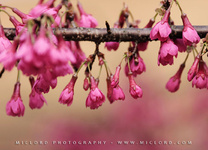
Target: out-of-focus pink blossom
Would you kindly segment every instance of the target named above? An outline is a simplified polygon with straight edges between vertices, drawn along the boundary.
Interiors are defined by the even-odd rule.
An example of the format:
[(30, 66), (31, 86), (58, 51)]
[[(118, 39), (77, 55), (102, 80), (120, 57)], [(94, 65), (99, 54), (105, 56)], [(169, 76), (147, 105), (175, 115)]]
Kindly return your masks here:
[(116, 71), (115, 74), (114, 74), (111, 82), (111, 86), (114, 87), (118, 85), (119, 83), (119, 76), (121, 68), (120, 64), (119, 66), (116, 67)]
[(187, 49), (187, 47), (184, 43), (183, 39), (176, 39), (173, 41), (176, 46), (178, 47), (178, 51), (181, 52), (185, 52)]
[(199, 56), (197, 56), (194, 61), (191, 67), (188, 72), (188, 76), (187, 77), (188, 81), (191, 81), (194, 77), (196, 74), (198, 69), (198, 65), (200, 60)]
[(15, 56), (15, 53), (18, 46), (18, 41), (16, 40), (14, 40), (12, 45), (8, 47), (9, 48), (5, 50), (0, 53), (0, 63), (2, 63), (5, 69), (10, 71), (15, 65), (17, 60)]
[(162, 64), (163, 65), (168, 65), (166, 64), (172, 65), (173, 63), (173, 56), (177, 57), (178, 53), (178, 47), (174, 44), (172, 40), (168, 38), (168, 40), (164, 42), (161, 42), (161, 44), (158, 56), (158, 65)]
[(191, 24), (186, 14), (184, 14), (181, 16), (183, 23), (184, 26), (182, 34), (183, 36), (183, 40), (186, 46), (187, 45), (192, 46), (193, 42), (195, 44), (199, 43), (200, 39), (199, 35), (198, 34), (194, 28)]
[(170, 14), (170, 7), (165, 13), (165, 14), (162, 20), (155, 25), (152, 29), (150, 33), (150, 36), (151, 40), (158, 39), (163, 42), (167, 40), (169, 36), (170, 32), (171, 34), (171, 29), (169, 24), (168, 21)]
[(192, 83), (192, 87), (196, 86), (195, 87), (200, 89), (208, 87), (207, 86), (207, 76), (206, 71), (204, 66), (206, 65), (204, 61), (200, 60), (199, 63), (199, 67), (197, 72), (193, 79)]
[(130, 74), (128, 75), (129, 81), (129, 86), (130, 84), (129, 91), (131, 95), (134, 99), (141, 98), (143, 94), (143, 92), (141, 88), (139, 88), (141, 87), (137, 85), (132, 74)]
[(83, 89), (86, 91), (87, 91), (90, 85), (87, 77), (85, 77), (83, 85)]
[(78, 2), (77, 5), (80, 15), (80, 21), (79, 19), (78, 24), (80, 27), (91, 28), (95, 28), (98, 24), (97, 20), (91, 15), (86, 13), (83, 8), (80, 2)]
[(20, 84), (18, 81), (15, 85), (13, 94), (10, 100), (7, 104), (6, 107), (6, 111), (7, 115), (12, 116), (17, 116), (19, 117), (24, 115), (25, 107), (22, 101), (20, 94)]
[(86, 107), (90, 107), (90, 109), (96, 109), (102, 105), (105, 101), (105, 97), (103, 93), (98, 89), (96, 82), (93, 76), (91, 76), (90, 79), (91, 85), (90, 89), (91, 89), (89, 94), (86, 100)]
[(3, 27), (4, 26), (0, 25), (0, 53), (8, 49), (12, 44), (6, 37), (4, 32)]
[(176, 92), (179, 88), (181, 81), (181, 76), (183, 71), (185, 67), (185, 64), (181, 64), (179, 69), (174, 76), (172, 76), (169, 80), (166, 85), (166, 89), (171, 92)]
[(72, 104), (73, 100), (74, 90), (74, 86), (77, 79), (77, 75), (75, 75), (77, 74), (73, 75), (70, 81), (66, 86), (62, 92), (59, 99), (59, 102), (63, 104), (67, 104), (67, 106), (70, 106)]

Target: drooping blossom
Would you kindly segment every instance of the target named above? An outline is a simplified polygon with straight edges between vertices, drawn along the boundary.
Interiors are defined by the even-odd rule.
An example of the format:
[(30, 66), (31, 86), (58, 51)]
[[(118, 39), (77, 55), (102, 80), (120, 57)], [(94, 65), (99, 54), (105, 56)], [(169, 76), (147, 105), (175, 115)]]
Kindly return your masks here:
[(80, 15), (80, 21), (79, 19), (78, 24), (80, 27), (91, 28), (95, 28), (98, 24), (97, 20), (91, 15), (86, 13), (83, 8), (80, 2), (78, 2), (77, 5)]
[(3, 27), (0, 23), (0, 55), (1, 53), (2, 52), (8, 49), (12, 44), (7, 38), (5, 35), (3, 28)]
[(129, 86), (129, 91), (131, 95), (134, 99), (141, 98), (143, 94), (143, 92), (140, 86), (137, 85), (132, 74), (130, 72), (128, 76), (129, 79), (129, 83), (130, 87)]
[(90, 88), (90, 92), (86, 100), (86, 107), (90, 107), (90, 109), (96, 109), (102, 105), (105, 101), (105, 97), (103, 93), (99, 90), (95, 80), (93, 76), (90, 76), (90, 84), (91, 82)]
[(119, 83), (119, 76), (121, 68), (121, 67), (119, 64), (116, 68), (115, 74), (114, 74), (112, 78), (111, 85), (113, 87), (117, 86)]
[(150, 33), (150, 36), (151, 40), (158, 39), (163, 42), (167, 40), (168, 39), (170, 32), (171, 34), (171, 29), (169, 24), (168, 21), (170, 14), (170, 6), (168, 10), (167, 9), (164, 16), (162, 20), (155, 25), (152, 29)]
[(198, 69), (198, 65), (200, 60), (200, 58), (201, 57), (197, 56), (194, 61), (191, 67), (188, 72), (188, 76), (187, 77), (188, 81), (191, 81), (194, 77), (196, 74)]
[(164, 66), (168, 64), (171, 65), (173, 64), (173, 59), (174, 55), (176, 58), (178, 54), (178, 47), (174, 44), (172, 40), (168, 38), (167, 41), (163, 42), (161, 42), (161, 44), (158, 56), (158, 65), (163, 64), (161, 65), (165, 65)]
[[(105, 48), (107, 48), (107, 50), (111, 51), (113, 49), (115, 52), (117, 50), (119, 46), (119, 42), (106, 42), (105, 44)], [(119, 28), (119, 25), (117, 21), (116, 23), (115, 23), (113, 28)]]
[[(139, 74), (140, 74), (146, 71), (146, 67), (142, 58), (138, 55), (139, 56), (135, 59), (134, 57), (130, 60), (129, 65), (130, 63), (130, 68), (133, 75), (135, 77)], [(128, 63), (126, 63), (125, 68), (125, 73), (127, 77), (129, 73), (129, 68)]]
[(195, 87), (200, 89), (208, 87), (207, 86), (207, 73), (205, 69), (206, 66), (204, 65), (206, 65), (204, 61), (202, 59), (201, 61), (200, 59), (198, 68), (197, 72), (192, 81), (192, 87), (196, 86)]
[(30, 76), (29, 79), (31, 84), (31, 88), (32, 88), (31, 92), (29, 96), (29, 105), (31, 109), (37, 109), (35, 108), (39, 109), (43, 107), (42, 106), (44, 105), (45, 102), (47, 105), (47, 102), (45, 98), (44, 97), (41, 92), (37, 93), (34, 87), (34, 82), (35, 84), (34, 78)]
[(191, 24), (186, 14), (183, 14), (181, 17), (183, 22), (183, 26), (184, 26), (182, 34), (184, 43), (186, 44), (184, 45), (192, 46), (192, 44), (196, 44), (199, 43), (200, 39), (199, 35), (198, 34), (194, 28)]
[(67, 106), (70, 106), (72, 104), (73, 100), (74, 90), (74, 86), (77, 79), (77, 75), (75, 74), (74, 74), (71, 79), (70, 81), (66, 86), (62, 92), (59, 99), (59, 102), (63, 104), (67, 104)]
[(12, 96), (10, 100), (7, 104), (6, 107), (6, 111), (7, 115), (12, 116), (17, 116), (19, 117), (24, 115), (25, 107), (22, 101), (20, 94), (20, 84), (21, 83), (17, 82), (14, 87), (14, 91)]
[(166, 85), (166, 89), (171, 92), (176, 92), (179, 88), (181, 81), (181, 76), (183, 71), (185, 67), (185, 64), (181, 64), (179, 69), (174, 76), (172, 76), (169, 80)]

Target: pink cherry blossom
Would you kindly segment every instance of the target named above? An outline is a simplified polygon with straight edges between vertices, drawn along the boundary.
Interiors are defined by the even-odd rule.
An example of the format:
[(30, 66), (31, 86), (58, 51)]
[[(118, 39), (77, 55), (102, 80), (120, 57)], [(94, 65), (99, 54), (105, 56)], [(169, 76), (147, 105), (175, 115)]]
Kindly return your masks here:
[(0, 53), (8, 49), (12, 44), (6, 37), (4, 32), (3, 27), (4, 26), (0, 25)]
[(75, 75), (77, 74), (73, 75), (70, 81), (66, 86), (62, 92), (59, 99), (59, 102), (63, 104), (67, 104), (67, 106), (70, 106), (72, 104), (74, 92), (74, 86), (77, 79), (77, 75)]
[(198, 69), (198, 65), (200, 60), (199, 56), (197, 56), (194, 61), (191, 67), (188, 72), (188, 76), (187, 77), (188, 81), (191, 81), (194, 77), (196, 74)]
[(196, 86), (195, 87), (200, 89), (208, 87), (207, 86), (207, 76), (206, 72), (207, 73), (205, 69), (204, 65), (206, 65), (204, 61), (201, 60), (199, 63), (199, 67), (197, 72), (193, 79), (192, 83), (192, 87)]
[(13, 94), (10, 100), (7, 104), (6, 107), (6, 111), (7, 115), (12, 116), (17, 116), (19, 117), (24, 115), (25, 107), (22, 101), (20, 94), (20, 84), (18, 81), (15, 85)]
[(116, 67), (116, 71), (112, 78), (111, 82), (111, 86), (114, 87), (116, 87), (119, 83), (119, 76), (121, 68), (120, 64), (119, 66)]
[(96, 109), (101, 106), (104, 102), (105, 101), (105, 97), (104, 95), (98, 88), (95, 80), (94, 77), (91, 76), (90, 79), (91, 85), (90, 89), (91, 89), (89, 94), (86, 100), (86, 107), (90, 107), (90, 109)]
[(184, 14), (181, 16), (183, 23), (184, 26), (182, 36), (183, 34), (183, 40), (186, 46), (187, 45), (192, 46), (193, 43), (197, 44), (198, 42), (199, 44), (200, 38), (198, 34), (194, 28), (191, 24), (186, 14)]
[(178, 71), (177, 71), (175, 75), (170, 78), (166, 85), (166, 89), (168, 89), (168, 91), (172, 92), (176, 92), (179, 88), (181, 81), (181, 76), (183, 71), (185, 67), (185, 64), (181, 64), (183, 65), (180, 65), (180, 67)]
[[(134, 56), (130, 61), (130, 68), (133, 75), (135, 77), (139, 74), (140, 74), (146, 71), (146, 67), (144, 63), (142, 58), (138, 55), (137, 61), (136, 62)], [(130, 71), (129, 70), (128, 63), (126, 63), (125, 69), (125, 73), (127, 77)]]
[(163, 42), (167, 40), (169, 36), (170, 32), (171, 34), (171, 29), (169, 24), (168, 21), (170, 14), (170, 7), (165, 13), (165, 14), (162, 20), (155, 25), (152, 29), (150, 33), (150, 36), (151, 40), (158, 39)]
[(129, 86), (130, 84), (129, 91), (131, 95), (134, 99), (141, 98), (143, 94), (143, 92), (141, 88), (139, 88), (141, 87), (137, 85), (134, 79), (132, 74), (130, 74), (128, 75), (129, 81)]
[(90, 85), (88, 79), (88, 77), (85, 77), (83, 85), (83, 89), (86, 91), (87, 91)]
[(41, 94), (43, 93), (37, 93), (35, 89), (34, 88), (34, 84), (35, 82), (33, 77), (30, 77), (29, 79), (30, 81), (32, 90), (29, 96), (29, 105), (31, 109), (35, 109), (35, 108), (39, 109), (42, 108), (43, 104), (46, 103), (47, 105), (47, 102), (43, 95)]
[(77, 5), (80, 15), (80, 21), (79, 19), (78, 23), (80, 27), (91, 28), (95, 28), (98, 24), (97, 20), (91, 15), (86, 13), (83, 8), (81, 4), (80, 3), (79, 1), (77, 4)]
[(168, 65), (166, 64), (172, 65), (173, 63), (173, 56), (177, 57), (178, 53), (178, 47), (174, 44), (172, 40), (168, 38), (167, 41), (163, 42), (161, 42), (161, 44), (158, 56), (158, 64), (159, 66), (161, 62), (162, 65)]

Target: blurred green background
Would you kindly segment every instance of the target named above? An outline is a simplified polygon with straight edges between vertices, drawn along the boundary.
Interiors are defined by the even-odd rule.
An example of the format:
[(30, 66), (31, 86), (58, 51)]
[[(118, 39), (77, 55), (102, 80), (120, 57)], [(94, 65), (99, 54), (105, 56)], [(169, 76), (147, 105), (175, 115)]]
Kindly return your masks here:
[[(16, 79), (17, 72), (15, 68), (10, 72), (5, 72), (0, 81), (0, 149), (35, 149), (77, 149), (117, 149), (121, 150), (126, 149), (142, 149), (146, 150), (155, 149), (176, 150), (174, 149), (193, 150), (199, 149), (202, 150), (208, 150), (207, 138), (208, 126), (208, 94), (206, 89), (200, 90), (193, 88), (187, 80), (187, 73), (194, 60), (192, 54), (188, 60), (181, 79), (182, 81), (179, 91), (175, 93), (168, 92), (165, 88), (166, 83), (170, 77), (174, 75), (185, 58), (186, 54), (179, 53), (178, 58), (174, 60), (174, 65), (170, 66), (157, 66), (157, 60), (160, 42), (149, 42), (148, 49), (140, 54), (146, 65), (146, 72), (139, 76), (134, 80), (143, 88), (143, 98), (134, 100), (128, 92), (129, 89), (128, 80), (124, 73), (123, 68), (125, 64), (123, 62), (120, 78), (120, 85), (124, 90), (126, 97), (125, 101), (120, 101), (110, 104), (107, 100), (98, 110), (91, 110), (85, 107), (85, 101), (89, 91), (85, 92), (82, 88), (84, 77), (84, 71), (81, 69), (75, 88), (75, 93), (73, 103), (70, 107), (57, 103), (61, 92), (70, 79), (72, 75), (58, 78), (58, 84), (56, 88), (45, 95), (48, 105), (39, 110), (30, 110), (29, 104), (30, 85), (26, 76), (21, 75), (21, 95), (26, 108), (24, 117), (13, 117), (7, 116), (5, 111), (6, 103), (10, 100)], [(100, 28), (104, 28), (107, 20), (112, 27), (117, 20), (123, 5), (123, 1), (127, 4), (135, 19), (140, 19), (142, 23), (138, 24), (140, 28), (144, 27), (149, 20), (155, 15), (155, 9), (160, 7), (160, 1), (150, 0), (126, 0), (122, 1), (118, 0), (107, 0), (103, 1), (99, 0), (80, 0), (85, 10), (94, 16), (98, 21)], [(188, 15), (190, 22), (194, 25), (208, 25), (208, 18), (206, 15), (208, 1), (204, 0), (185, 0), (179, 1), (184, 11)], [(113, 73), (122, 58), (123, 53), (127, 51), (128, 47), (128, 43), (121, 43), (118, 51), (106, 51), (103, 42), (100, 46), (100, 51), (104, 53), (111, 70)], [(148, 141), (192, 141), (191, 145), (174, 144), (168, 145), (135, 145), (119, 145), (115, 143), (119, 140)], [(1, 4), (17, 8), (26, 13), (37, 4), (37, 0), (30, 1), (22, 0), (0, 0)], [(74, 141), (104, 140), (109, 143), (105, 145), (63, 145), (51, 144), (52, 140), (59, 141)], [(174, 3), (171, 13), (171, 16), (177, 26), (182, 24), (179, 10)], [(81, 42), (81, 47), (87, 56), (93, 52), (95, 48), (95, 44), (91, 42)], [(24, 145), (16, 145), (14, 141), (49, 141), (48, 145)], [(107, 89), (106, 84), (106, 74), (103, 69), (99, 85), (99, 88), (106, 94)], [(13, 27), (8, 18), (5, 14), (0, 13), (1, 20), (4, 27)], [(97, 77), (99, 69), (95, 63), (93, 70), (93, 74)], [(76, 0), (72, 0), (76, 11)], [(202, 45), (198, 43), (198, 51)], [(61, 1), (57, 0), (56, 5)], [(108, 144), (113, 141), (115, 144)], [(158, 16), (157, 21), (160, 21)]]

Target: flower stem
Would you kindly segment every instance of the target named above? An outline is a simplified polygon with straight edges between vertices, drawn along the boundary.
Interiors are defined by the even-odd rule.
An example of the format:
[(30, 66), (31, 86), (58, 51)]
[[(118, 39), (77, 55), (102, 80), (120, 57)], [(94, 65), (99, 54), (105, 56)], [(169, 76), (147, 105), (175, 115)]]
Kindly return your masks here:
[(179, 0), (174, 0), (178, 6), (182, 16), (183, 12), (183, 11), (178, 1)]
[(188, 58), (190, 53), (187, 53), (187, 55), (183, 63), (185, 65), (186, 62)]
[(8, 17), (11, 17), (11, 15), (7, 12), (4, 10), (0, 9), (0, 13), (1, 11), (8, 15)]
[(17, 69), (17, 82), (20, 82), (20, 71), (21, 70)]

